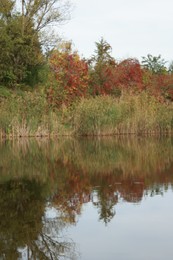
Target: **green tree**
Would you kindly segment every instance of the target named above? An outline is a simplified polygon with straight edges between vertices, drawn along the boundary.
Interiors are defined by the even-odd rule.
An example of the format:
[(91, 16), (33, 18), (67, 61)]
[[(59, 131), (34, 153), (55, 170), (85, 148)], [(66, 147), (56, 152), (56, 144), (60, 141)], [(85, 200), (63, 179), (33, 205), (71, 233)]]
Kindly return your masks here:
[(166, 62), (165, 60), (161, 58), (161, 55), (157, 56), (153, 56), (150, 54), (148, 54), (147, 57), (142, 57), (142, 63), (143, 67), (147, 69), (153, 73), (154, 74), (164, 74), (166, 72), (166, 68), (165, 66)]
[(106, 42), (103, 38), (103, 36), (100, 41), (95, 43), (96, 45), (95, 55), (92, 58), (92, 60), (96, 62), (97, 66), (99, 64), (104, 64), (104, 65), (108, 63), (108, 64), (113, 61), (114, 61), (114, 60), (111, 55), (112, 48), (109, 43)]
[[(68, 0), (19, 0), (21, 1), (17, 0), (14, 2), (20, 2), (20, 6), (18, 3), (18, 10), (19, 12), (22, 16), (22, 30), (24, 31), (27, 26), (32, 22), (33, 23), (35, 32), (39, 34), (40, 40), (41, 45), (43, 45), (45, 50), (45, 48), (49, 50), (50, 46), (51, 48), (53, 41), (55, 45), (56, 45), (59, 38), (53, 30), (53, 27), (64, 22), (65, 21), (67, 21), (70, 17), (71, 6)], [(52, 36), (56, 39), (52, 40)]]
[(0, 42), (1, 51), (0, 56), (0, 81), (7, 85), (11, 85), (15, 83), (30, 83), (29, 80), (30, 77), (35, 77), (39, 67), (44, 64), (44, 59), (42, 54), (38, 36), (34, 31), (32, 23), (31, 26), (26, 28), (23, 36), (21, 33), (21, 16), (15, 16), (10, 18), (6, 24), (4, 22), (0, 31), (1, 35)]
[(170, 74), (173, 74), (173, 61), (171, 61), (169, 65), (169, 66), (168, 70)]
[(112, 76), (111, 75), (111, 69), (115, 67), (115, 61), (111, 54), (112, 49), (109, 43), (107, 43), (102, 37), (100, 41), (95, 43), (96, 44), (96, 48), (95, 53), (88, 62), (90, 67), (91, 85), (91, 91), (93, 95), (93, 91), (96, 95), (100, 94), (104, 94), (106, 90), (106, 88), (110, 88), (110, 87), (105, 85), (108, 81), (108, 77)]
[(69, 9), (69, 4), (64, 0), (20, 0), (22, 1), (14, 0), (1, 0), (0, 5), (0, 46), (1, 50), (0, 55), (0, 83), (12, 86), (15, 84), (26, 83), (37, 83), (40, 69), (44, 66), (45, 60), (43, 53), (46, 47), (45, 45), (47, 41), (44, 36), (47, 26), (61, 22), (67, 18), (67, 12)]

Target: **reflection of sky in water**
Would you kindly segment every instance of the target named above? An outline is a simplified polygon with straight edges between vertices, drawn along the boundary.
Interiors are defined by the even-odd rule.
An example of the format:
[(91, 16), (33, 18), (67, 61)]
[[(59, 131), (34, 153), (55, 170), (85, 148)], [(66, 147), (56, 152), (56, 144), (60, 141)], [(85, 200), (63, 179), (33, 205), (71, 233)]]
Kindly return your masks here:
[(56, 209), (53, 207), (52, 207), (48, 204), (46, 208), (45, 209), (45, 218), (48, 219), (52, 220), (53, 219), (57, 217), (58, 216), (58, 212), (57, 209)]
[(116, 214), (112, 220), (106, 227), (104, 223), (98, 221), (97, 209), (93, 207), (92, 203), (85, 204), (83, 207), (83, 213), (79, 219), (77, 226), (73, 227), (69, 230), (69, 235), (79, 246), (82, 257), (82, 260), (88, 259), (99, 260), (111, 260), (115, 259), (122, 260), (144, 260), (148, 259), (155, 260), (171, 259), (172, 252), (173, 230), (173, 226), (172, 222), (173, 216), (173, 194), (170, 188), (163, 196), (159, 195), (152, 197), (144, 197), (140, 204), (126, 203), (119, 203), (115, 206)]
[(28, 247), (26, 246), (23, 248), (18, 248), (18, 252), (19, 252), (21, 256), (20, 259), (24, 260), (28, 260)]

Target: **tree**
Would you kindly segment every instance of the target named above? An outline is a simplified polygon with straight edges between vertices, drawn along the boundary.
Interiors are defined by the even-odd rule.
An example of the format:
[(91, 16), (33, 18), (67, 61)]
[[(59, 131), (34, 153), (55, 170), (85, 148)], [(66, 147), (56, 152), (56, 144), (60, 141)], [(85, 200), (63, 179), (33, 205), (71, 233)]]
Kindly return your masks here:
[(0, 19), (2, 19), (7, 20), (11, 15), (11, 10), (13, 9), (14, 5), (14, 1), (10, 0), (1, 0), (0, 5)]
[(112, 48), (111, 48), (110, 44), (106, 42), (103, 38), (103, 36), (100, 41), (95, 43), (96, 45), (95, 55), (92, 56), (91, 61), (94, 61), (97, 65), (100, 64), (109, 64), (114, 61), (113, 57), (111, 55)]
[(54, 107), (58, 107), (64, 104), (68, 105), (78, 98), (86, 96), (87, 93), (89, 77), (88, 72), (88, 66), (85, 60), (81, 59), (77, 52), (73, 52), (71, 47), (71, 43), (65, 42), (67, 43), (62, 44), (59, 49), (53, 51), (49, 58), (49, 62), (52, 73), (53, 78), (50, 83), (47, 94), (48, 100), (50, 105)]
[(114, 69), (116, 64), (114, 59), (111, 55), (112, 48), (111, 48), (110, 44), (106, 42), (103, 38), (98, 42), (96, 42), (96, 48), (95, 53), (88, 62), (90, 67), (90, 71), (91, 83), (90, 81), (91, 89), (91, 94), (97, 95), (104, 94), (110, 94), (112, 91), (114, 86), (112, 79), (112, 69)]
[(42, 54), (38, 36), (35, 32), (32, 24), (25, 29), (24, 35), (21, 34), (21, 19), (21, 16), (11, 17), (5, 25), (5, 21), (0, 29), (1, 36), (0, 41), (0, 46), (1, 50), (0, 57), (0, 80), (3, 84), (10, 85), (17, 84), (25, 82), (29, 82), (29, 78), (34, 77), (36, 74), (38, 69), (44, 62), (44, 58)]
[(170, 74), (173, 74), (173, 61), (171, 61), (169, 65), (169, 66), (168, 70)]
[(162, 56), (160, 55), (156, 57), (148, 54), (147, 58), (142, 57), (144, 58), (143, 59), (142, 63), (144, 68), (143, 71), (143, 80), (144, 88), (146, 89), (160, 101), (160, 102), (171, 101), (173, 100), (173, 73), (172, 75), (173, 67), (173, 63), (169, 63), (168, 70), (165, 65), (166, 61), (160, 57)]
[[(35, 32), (39, 34), (41, 42), (41, 43), (44, 47), (45, 48), (49, 48), (49, 44), (47, 40), (47, 36), (49, 33), (49, 40), (50, 40), (53, 32), (52, 28), (56, 25), (61, 23), (69, 19), (70, 18), (70, 14), (71, 6), (68, 0), (20, 0), (21, 4), (21, 6), (19, 10), (22, 16), (22, 30), (24, 31), (26, 27), (28, 27), (31, 22), (33, 22)], [(54, 38), (56, 36), (57, 39), (57, 35), (54, 34)], [(19, 3), (19, 0), (15, 1)]]
[[(12, 85), (15, 83), (30, 83), (31, 79), (38, 77), (38, 72), (45, 62), (43, 52), (46, 48), (46, 39), (44, 39), (44, 34), (48, 27), (48, 26), (57, 24), (67, 19), (67, 14), (69, 10), (69, 3), (65, 0), (5, 0), (1, 0), (0, 5), (0, 46), (1, 50), (0, 57), (0, 80), (3, 84)], [(51, 31), (50, 26), (48, 31)]]
[(137, 91), (141, 91), (143, 88), (143, 81), (142, 83), (143, 77), (143, 72), (140, 65), (139, 61), (136, 59), (130, 58), (122, 61), (118, 64), (114, 71), (114, 83), (119, 89), (124, 90)]
[(148, 70), (149, 70), (154, 74), (164, 74), (166, 72), (166, 68), (165, 66), (166, 62), (165, 60), (161, 58), (161, 55), (157, 56), (153, 56), (150, 54), (148, 54), (147, 57), (142, 57), (142, 63), (143, 67), (147, 69)]

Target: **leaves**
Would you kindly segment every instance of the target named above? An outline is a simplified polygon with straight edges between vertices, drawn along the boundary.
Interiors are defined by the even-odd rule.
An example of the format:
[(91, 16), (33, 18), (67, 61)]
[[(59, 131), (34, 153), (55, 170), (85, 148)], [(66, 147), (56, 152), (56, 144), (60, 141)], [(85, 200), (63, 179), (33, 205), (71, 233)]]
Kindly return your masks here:
[(149, 70), (154, 74), (164, 74), (166, 72), (166, 68), (165, 66), (166, 62), (165, 60), (161, 58), (161, 55), (157, 56), (153, 56), (150, 54), (148, 54), (147, 57), (142, 57), (142, 63), (143, 67)]
[(88, 66), (86, 62), (80, 58), (76, 52), (72, 52), (70, 47), (66, 44), (66, 48), (62, 50), (57, 50), (53, 51), (50, 57), (49, 61), (50, 67), (54, 77), (54, 81), (52, 78), (52, 85), (49, 86), (48, 91), (48, 100), (51, 101), (51, 105), (59, 107), (63, 104), (70, 104), (78, 98), (86, 96), (87, 92), (89, 79), (88, 72)]

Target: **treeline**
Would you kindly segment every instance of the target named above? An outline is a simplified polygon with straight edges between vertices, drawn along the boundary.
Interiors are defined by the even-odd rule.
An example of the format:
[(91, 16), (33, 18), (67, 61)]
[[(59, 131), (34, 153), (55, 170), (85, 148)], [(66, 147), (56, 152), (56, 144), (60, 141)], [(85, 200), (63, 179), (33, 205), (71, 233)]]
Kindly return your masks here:
[[(58, 40), (48, 26), (55, 23), (59, 23), (67, 18), (67, 14), (70, 8), (68, 3), (63, 0), (40, 1), (32, 0), (21, 1), (13, 0), (2, 0), (0, 4), (0, 70), (0, 82), (1, 86), (6, 86), (13, 89), (19, 88), (23, 85), (30, 87), (35, 87), (40, 83), (46, 87), (48, 102), (55, 107), (70, 103), (79, 97), (95, 96), (100, 95), (109, 95), (120, 96), (124, 91), (134, 93), (138, 93), (144, 90), (157, 97), (160, 101), (173, 100), (173, 63), (166, 67), (166, 61), (159, 56), (153, 56), (149, 54), (147, 57), (143, 57), (141, 64), (137, 59), (133, 58), (117, 61), (111, 54), (112, 47), (102, 38), (96, 45), (95, 51), (91, 58), (87, 59), (81, 58), (77, 52), (72, 50), (71, 43)], [(51, 34), (48, 38), (48, 30)]]
[(0, 117), (0, 136), (40, 136), (54, 134), (67, 134), (88, 135), (132, 133), (168, 133), (172, 132), (173, 124), (173, 63), (166, 67), (166, 61), (159, 56), (150, 55), (143, 57), (141, 64), (135, 57), (119, 61), (114, 58), (111, 53), (112, 48), (103, 38), (97, 43), (95, 51), (90, 59), (81, 58), (77, 51), (73, 51), (71, 42), (57, 41), (57, 36), (53, 36), (53, 32), (46, 26), (63, 21), (67, 18), (70, 7), (66, 1), (60, 0), (41, 1), (31, 0), (22, 1), (2, 0), (0, 4)]
[(79, 97), (83, 97), (103, 95), (111, 95), (119, 98), (124, 92), (132, 94), (138, 94), (144, 91), (151, 95), (155, 96), (160, 102), (173, 101), (173, 67), (171, 63), (168, 69), (166, 66), (166, 61), (163, 60), (160, 55), (156, 57), (151, 55), (143, 58), (141, 64), (136, 58), (131, 58), (120, 61), (118, 61), (111, 56), (111, 47), (103, 38), (98, 42), (96, 44), (95, 54), (88, 60), (80, 58), (77, 52), (73, 52), (69, 43), (64, 44), (61, 48), (52, 51), (49, 58), (49, 65), (51, 70), (52, 76), (48, 90), (48, 100), (51, 105), (56, 107), (62, 105), (62, 103), (69, 104)]
[[(121, 97), (124, 93), (133, 94), (138, 94), (145, 92), (157, 98), (160, 103), (168, 102), (173, 102), (173, 64), (171, 63), (169, 67), (166, 67), (166, 61), (159, 56), (153, 56), (149, 54), (147, 57), (143, 57), (141, 64), (136, 58), (130, 58), (119, 61), (111, 56), (111, 47), (103, 38), (98, 42), (96, 42), (96, 49), (94, 55), (89, 59), (85, 59), (80, 57), (77, 51), (72, 51), (72, 44), (69, 42), (60, 42), (57, 47), (50, 51), (45, 56), (42, 52), (37, 41), (37, 47), (35, 50), (38, 56), (34, 56), (33, 45), (28, 49), (22, 41), (17, 48), (15, 43), (15, 50), (11, 50), (11, 57), (7, 55), (3, 48), (8, 45), (3, 43), (1, 58), (1, 64), (0, 73), (1, 87), (5, 85), (9, 89), (24, 89), (30, 91), (34, 89), (38, 89), (38, 86), (42, 85), (42, 89), (44, 89), (49, 107), (55, 109), (59, 108), (63, 105), (70, 106), (73, 102), (82, 98), (94, 97), (104, 95), (110, 95), (116, 97)], [(22, 53), (21, 43), (26, 48), (29, 53)], [(3, 56), (7, 56), (7, 61)], [(15, 60), (11, 59), (12, 56)]]

